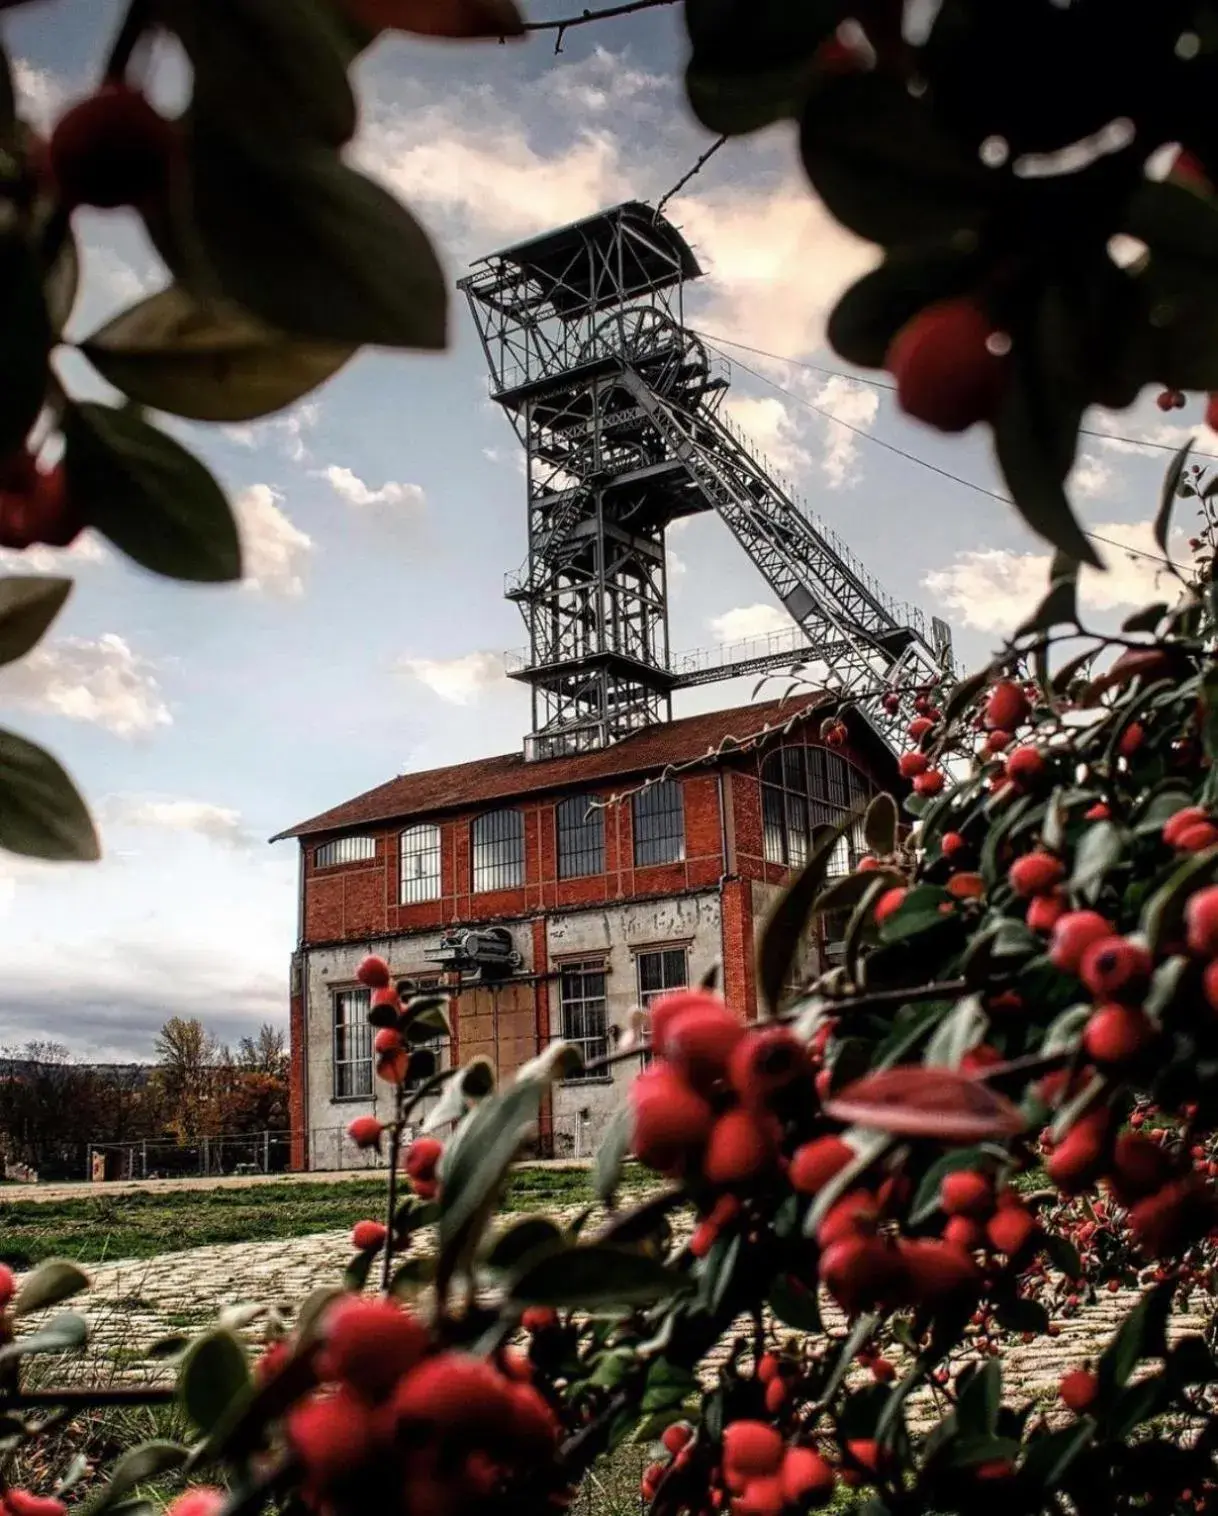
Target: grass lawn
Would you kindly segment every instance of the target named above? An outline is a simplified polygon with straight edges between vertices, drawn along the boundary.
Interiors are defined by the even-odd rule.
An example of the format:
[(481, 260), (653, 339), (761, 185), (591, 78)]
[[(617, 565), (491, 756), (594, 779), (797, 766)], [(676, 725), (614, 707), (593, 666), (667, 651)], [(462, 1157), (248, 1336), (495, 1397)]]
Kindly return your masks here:
[[(378, 1179), (351, 1179), (207, 1189), (99, 1193), (40, 1202), (0, 1196), (0, 1261), (21, 1270), (49, 1257), (67, 1257), (84, 1263), (139, 1258), (212, 1244), (275, 1241), (348, 1228), (361, 1218), (379, 1215), (384, 1193), (384, 1173)], [(504, 1202), (503, 1211), (541, 1211), (592, 1203), (589, 1171), (523, 1166), (515, 1173)]]

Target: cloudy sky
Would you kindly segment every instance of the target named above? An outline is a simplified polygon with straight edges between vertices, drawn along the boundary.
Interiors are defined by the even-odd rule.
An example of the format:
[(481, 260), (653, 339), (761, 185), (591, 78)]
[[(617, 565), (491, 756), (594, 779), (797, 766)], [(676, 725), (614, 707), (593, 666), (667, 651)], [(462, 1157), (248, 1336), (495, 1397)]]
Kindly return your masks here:
[[(526, 548), (521, 455), (512, 431), (487, 400), (483, 363), (466, 310), (454, 298), (449, 353), (432, 357), (368, 353), (309, 403), (257, 426), (190, 433), (237, 503), (250, 575), (242, 587), (180, 588), (141, 573), (87, 535), (72, 552), (10, 555), (5, 567), (72, 573), (78, 585), (51, 638), (23, 663), (0, 672), (0, 720), (60, 754), (96, 808), (106, 857), (94, 866), (38, 866), (0, 855), (0, 1045), (48, 1034), (93, 1057), (143, 1056), (167, 1014), (199, 1014), (226, 1038), (286, 1015), (286, 969), (296, 926), (296, 849), (269, 835), (398, 772), (517, 748), (528, 724), (526, 693), (503, 678), (501, 653), (524, 642), (517, 610), (501, 597), (503, 573), (519, 564)], [(831, 224), (801, 180), (790, 131), (778, 129), (726, 146), (669, 206), (707, 270), (686, 305), (699, 329), (780, 356), (780, 363), (737, 348), (729, 406), (737, 423), (894, 594), (951, 619), (964, 660), (975, 663), (1041, 591), (1048, 559), (1004, 506), (899, 456), (894, 447), (990, 489), (1002, 488), (982, 438), (948, 442), (903, 420), (885, 390), (800, 363), (840, 370), (822, 339), (832, 299), (874, 254)], [(626, 198), (662, 195), (709, 144), (680, 101), (680, 22), (676, 8), (567, 32), (559, 56), (545, 35), (524, 46), (453, 47), (392, 37), (372, 50), (360, 69), (366, 107), (355, 159), (413, 205), (438, 241), (454, 281), (478, 255)], [(671, 540), (673, 646), (695, 648), (786, 625), (763, 582), (715, 519), (696, 518)], [(4, 15), (30, 117), (43, 122), (86, 87), (118, 6), (52, 0)], [(1094, 531), (1142, 548), (1165, 453), (1093, 437), (1081, 457), (1073, 494)], [(73, 326), (79, 336), (162, 281), (154, 255), (122, 213), (80, 219), (87, 283)], [(1112, 573), (1087, 578), (1086, 599), (1104, 616), (1151, 595), (1154, 565), (1110, 550)], [(1149, 395), (1131, 414), (1090, 418), (1096, 430), (1173, 443), (1186, 431), (1164, 424)], [(691, 691), (678, 713), (749, 699), (747, 685)], [(565, 14), (563, 0), (530, 0), (533, 20)]]

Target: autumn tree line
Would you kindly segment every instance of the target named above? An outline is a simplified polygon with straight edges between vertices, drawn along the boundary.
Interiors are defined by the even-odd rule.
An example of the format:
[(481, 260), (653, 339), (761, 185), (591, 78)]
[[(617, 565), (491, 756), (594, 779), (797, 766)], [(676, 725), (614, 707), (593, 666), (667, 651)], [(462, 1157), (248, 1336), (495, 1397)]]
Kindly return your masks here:
[(174, 1017), (166, 1021), (155, 1038), (153, 1063), (93, 1064), (74, 1057), (64, 1045), (48, 1040), (30, 1042), (18, 1048), (0, 1046), (0, 1159), (8, 1169), (29, 1168), (43, 1178), (84, 1178), (89, 1146), (130, 1143), (194, 1145), (205, 1139), (283, 1130), (288, 1126), (288, 1056), (283, 1032), (268, 1023), (230, 1048), (213, 1035), (200, 1020)]

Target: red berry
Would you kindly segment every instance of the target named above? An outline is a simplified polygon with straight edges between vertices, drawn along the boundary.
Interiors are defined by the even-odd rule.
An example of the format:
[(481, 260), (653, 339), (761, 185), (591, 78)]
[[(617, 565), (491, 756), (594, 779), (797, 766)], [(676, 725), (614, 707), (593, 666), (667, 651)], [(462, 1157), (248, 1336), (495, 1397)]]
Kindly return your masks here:
[(765, 1387), (764, 1402), (766, 1410), (772, 1415), (776, 1415), (789, 1398), (789, 1390), (785, 1382), (781, 1379), (775, 1379)]
[(1205, 424), (1212, 430), (1218, 429), (1218, 392), (1210, 392), (1207, 397), (1207, 401), (1205, 413)]
[(1082, 1044), (1088, 1056), (1100, 1065), (1113, 1066), (1127, 1065), (1140, 1056), (1154, 1043), (1157, 1033), (1153, 1024), (1141, 1009), (1113, 1002), (1102, 1005), (1093, 1012), (1083, 1030)]
[(552, 1329), (558, 1324), (559, 1317), (556, 1310), (551, 1307), (536, 1306), (527, 1308), (521, 1315), (521, 1326), (524, 1331), (531, 1333), (535, 1333)]
[[(370, 999), (370, 1007), (374, 1009), (387, 1008), (398, 1013), (401, 1009), (401, 1002), (397, 990), (392, 986), (387, 985), (373, 989)], [(393, 1030), (390, 1028), (382, 1028), (382, 1030)]]
[(665, 1448), (671, 1453), (676, 1454), (688, 1443), (692, 1435), (692, 1428), (686, 1423), (677, 1422), (669, 1426), (664, 1430), (661, 1440)]
[(751, 1477), (762, 1477), (775, 1474), (783, 1462), (785, 1446), (782, 1436), (776, 1429), (764, 1422), (756, 1420), (737, 1420), (724, 1427), (722, 1442), (724, 1468), (735, 1474)]
[(399, 1427), (410, 1426), (412, 1437), (420, 1436), (427, 1427), (438, 1428), (457, 1442), (464, 1439), (479, 1443), (510, 1438), (515, 1428), (517, 1413), (512, 1391), (523, 1388), (502, 1377), (488, 1361), (457, 1351), (445, 1351), (422, 1361), (399, 1382), (393, 1398), (393, 1412)]
[(1170, 1174), (1170, 1162), (1159, 1144), (1135, 1132), (1121, 1135), (1115, 1143), (1111, 1171), (1107, 1179), (1118, 1200), (1128, 1206), (1160, 1189)]
[(895, 692), (888, 692), (884, 696), (881, 702), (884, 710), (891, 715), (895, 714), (899, 711), (901, 702), (899, 694)]
[(824, 1249), (839, 1240), (858, 1235), (871, 1235), (875, 1233), (879, 1218), (878, 1199), (867, 1190), (859, 1188), (849, 1191), (832, 1205), (821, 1221), (816, 1233), (819, 1246)]
[(343, 1296), (328, 1311), (325, 1318), (325, 1341), (318, 1368), (323, 1379), (342, 1381), (359, 1394), (375, 1398), (383, 1396), (423, 1357), (428, 1345), (428, 1332), (414, 1316), (390, 1301)]
[(1090, 944), (1083, 953), (1078, 977), (1096, 998), (1136, 997), (1145, 988), (1153, 968), (1151, 957), (1145, 948), (1125, 938), (1113, 935)]
[(1118, 743), (1118, 753), (1123, 757), (1129, 760), (1141, 747), (1145, 737), (1145, 731), (1141, 723), (1134, 721), (1124, 731)]
[(726, 1077), (728, 1063), (734, 1050), (745, 1034), (745, 1027), (721, 1004), (688, 1010), (671, 1021), (666, 1028), (664, 1057), (673, 1069), (694, 1089), (707, 1094)]
[(925, 773), (930, 768), (930, 759), (926, 754), (916, 750), (902, 753), (898, 761), (898, 768), (902, 777), (913, 779)]
[[(65, 1516), (67, 1506), (54, 1497), (40, 1496), (21, 1489), (11, 1489), (5, 1491), (4, 1500), (6, 1510), (14, 1516)], [(206, 1499), (207, 1493), (201, 1488), (197, 1491), (186, 1492), (179, 1500), (189, 1500), (191, 1495), (200, 1496), (195, 1505), (195, 1516), (213, 1516), (218, 1507), (214, 1499)], [(220, 1505), (227, 1503), (221, 1494)]]
[(945, 784), (945, 776), (941, 770), (931, 770), (917, 776), (913, 782), (913, 788), (916, 794), (929, 797), (935, 796), (941, 793)]
[(1022, 790), (1034, 789), (1044, 777), (1047, 770), (1047, 764), (1044, 755), (1039, 749), (1029, 745), (1024, 745), (1015, 749), (1008, 755), (1005, 765), (1005, 776)]
[(400, 1085), (406, 1080), (409, 1069), (409, 1055), (405, 1047), (393, 1051), (377, 1055), (375, 1067), (377, 1077), (383, 1081), (395, 1085)]
[(48, 146), (49, 163), (61, 199), (68, 208), (85, 205), (108, 209), (126, 205), (145, 206), (162, 198), (167, 190), (178, 143), (177, 128), (157, 112), (143, 94), (122, 82), (109, 82), (68, 110), (55, 125)]
[(1012, 731), (1026, 720), (1030, 710), (1028, 698), (1022, 686), (1014, 681), (1005, 680), (993, 685), (985, 706), (985, 723), (989, 728), (1007, 731)]
[(721, 1015), (730, 1015), (721, 997), (707, 990), (697, 989), (693, 990), (678, 990), (657, 998), (650, 1007), (651, 1044), (654, 1052), (660, 1056), (667, 1056), (667, 1032), (678, 1017), (691, 1010), (711, 1012), (716, 1011)]
[(739, 1107), (723, 1114), (715, 1122), (710, 1134), (703, 1163), (704, 1176), (711, 1184), (722, 1185), (740, 1184), (755, 1178), (772, 1164), (776, 1150), (773, 1134), (765, 1121), (747, 1109)]
[(1100, 801), (1095, 803), (1084, 812), (1084, 819), (1089, 821), (1110, 820), (1111, 812), (1110, 807), (1104, 802)]
[(356, 1223), (351, 1232), (351, 1244), (358, 1251), (365, 1251), (380, 1247), (386, 1241), (387, 1229), (384, 1223), (370, 1219), (365, 1219)]
[(894, 1366), (888, 1359), (878, 1358), (872, 1361), (870, 1368), (873, 1379), (880, 1383), (890, 1383), (896, 1378), (896, 1370)]
[(1077, 1415), (1085, 1412), (1094, 1403), (1099, 1391), (1099, 1382), (1095, 1375), (1086, 1370), (1080, 1369), (1069, 1372), (1063, 1377), (1059, 1385), (1059, 1396), (1066, 1407)]
[(1000, 1207), (987, 1224), (986, 1231), (988, 1240), (993, 1248), (1013, 1258), (1023, 1253), (1039, 1230), (1034, 1216), (1020, 1204), (1008, 1204)]
[(744, 1103), (753, 1108), (762, 1108), (779, 1093), (810, 1072), (806, 1046), (785, 1026), (771, 1026), (748, 1032), (735, 1048), (729, 1063), (729, 1077), (732, 1085)]
[(1111, 937), (1113, 933), (1112, 924), (1098, 912), (1091, 910), (1070, 911), (1060, 916), (1054, 926), (1049, 952), (1050, 962), (1062, 972), (1077, 974), (1085, 951), (1094, 943)]
[(758, 1361), (756, 1371), (756, 1377), (760, 1383), (767, 1384), (780, 1375), (781, 1367), (779, 1358), (774, 1353), (765, 1353)]
[(785, 1502), (780, 1478), (775, 1475), (747, 1479), (742, 1491), (733, 1502), (734, 1516), (780, 1516)]
[(870, 1475), (878, 1473), (882, 1458), (879, 1443), (871, 1439), (860, 1439), (846, 1442), (844, 1450), (851, 1459)]
[(1101, 1107), (1082, 1116), (1059, 1143), (1045, 1165), (1049, 1178), (1064, 1194), (1075, 1194), (1088, 1186), (1103, 1168), (1112, 1121), (1111, 1112), (1105, 1107)]
[(1065, 868), (1060, 859), (1043, 850), (1035, 850), (1014, 861), (1008, 872), (1008, 880), (1016, 894), (1026, 897), (1048, 893), (1065, 878)]
[(882, 923), (895, 913), (902, 905), (908, 893), (907, 889), (901, 886), (897, 886), (884, 892), (877, 901), (874, 910), (874, 917), (877, 923)]
[(972, 1169), (963, 1169), (946, 1174), (941, 1182), (939, 1192), (940, 1205), (947, 1215), (961, 1215), (981, 1220), (990, 1215), (994, 1207), (994, 1192), (992, 1180), (989, 1176)]
[(971, 1253), (980, 1247), (984, 1240), (984, 1231), (979, 1223), (966, 1216), (952, 1216), (943, 1228), (943, 1240), (964, 1252)]
[(385, 960), (379, 956), (370, 954), (363, 959), (356, 970), (356, 978), (362, 984), (374, 989), (386, 987), (390, 982), (390, 970)]
[(308, 1485), (318, 1491), (327, 1493), (351, 1480), (371, 1450), (372, 1440), (368, 1408), (348, 1390), (341, 1388), (332, 1393), (312, 1395), (296, 1404), (287, 1415), (285, 1426), (287, 1439), (303, 1467)]
[(1214, 1223), (1215, 1211), (1212, 1191), (1198, 1175), (1190, 1174), (1165, 1186), (1156, 1193), (1134, 1205), (1129, 1214), (1129, 1223), (1145, 1257), (1155, 1259), (1176, 1255), (1204, 1235)]
[(403, 1047), (402, 1039), (396, 1028), (386, 1027), (377, 1029), (373, 1041), (373, 1048), (375, 1053), (380, 1054), (394, 1053)]
[(435, 1176), (437, 1167), (443, 1152), (443, 1142), (431, 1136), (421, 1136), (413, 1141), (405, 1152), (403, 1160), (403, 1170), (411, 1180), (431, 1181)]
[(1191, 951), (1207, 959), (1218, 957), (1218, 885), (1211, 885), (1196, 892), (1188, 899), (1185, 909), (1185, 921), (1187, 932), (1187, 945)]
[(1195, 824), (1206, 823), (1210, 819), (1204, 806), (1188, 806), (1177, 811), (1164, 823), (1161, 834), (1164, 842), (1173, 847), (1179, 846), (1179, 839), (1183, 832)]
[(664, 1174), (679, 1170), (709, 1137), (714, 1119), (711, 1107), (672, 1070), (661, 1064), (647, 1069), (634, 1080), (629, 1095), (633, 1110), (632, 1144), (635, 1155), (645, 1166)]
[(9, 1305), (16, 1292), (16, 1280), (13, 1271), (6, 1265), (0, 1263), (0, 1311)]
[(1065, 913), (1065, 900), (1059, 893), (1036, 895), (1029, 903), (1025, 917), (1028, 928), (1040, 933), (1052, 932)]
[(828, 1462), (812, 1449), (804, 1447), (791, 1447), (785, 1452), (781, 1469), (782, 1492), (786, 1502), (803, 1508), (824, 1503), (830, 1499), (836, 1480), (834, 1470)]
[(1175, 846), (1181, 851), (1191, 853), (1198, 853), (1214, 846), (1218, 841), (1218, 826), (1208, 821), (1193, 824), (1179, 833)]
[(1010, 732), (1002, 730), (995, 730), (988, 733), (982, 745), (981, 752), (985, 757), (993, 757), (1002, 752), (1009, 747), (1014, 738)]
[(854, 1149), (838, 1136), (828, 1135), (804, 1144), (796, 1150), (791, 1159), (788, 1176), (794, 1189), (803, 1194), (814, 1195), (855, 1157)]
[(968, 1253), (948, 1242), (931, 1239), (914, 1239), (899, 1243), (899, 1251), (905, 1273), (905, 1299), (912, 1304), (936, 1307), (948, 1301), (955, 1301), (976, 1296), (981, 1284), (981, 1273)]
[(844, 1311), (851, 1315), (892, 1301), (900, 1291), (905, 1277), (905, 1272), (899, 1253), (878, 1237), (846, 1236), (832, 1243), (822, 1252), (819, 1263), (819, 1278)]
[(932, 303), (906, 322), (889, 345), (883, 364), (896, 379), (898, 403), (906, 413), (945, 432), (960, 432), (995, 414), (1006, 385), (1010, 356), (993, 349), (994, 324), (977, 300), (963, 296)]
[(943, 834), (940, 844), (942, 856), (952, 862), (968, 851), (969, 846), (965, 838), (959, 832), (948, 832)]
[(918, 716), (912, 720), (907, 728), (907, 735), (911, 741), (918, 742), (933, 730), (935, 723), (930, 717)]
[[(164, 1516), (217, 1516), (227, 1503), (227, 1497), (222, 1490), (209, 1486), (195, 1486), (184, 1491), (166, 1506)], [(24, 1511), (11, 1499), (15, 1492), (9, 1491), (5, 1497), (5, 1503), (14, 1516), (56, 1516), (55, 1512), (48, 1510), (44, 1512)], [(55, 1505), (61, 1514), (65, 1509), (59, 1501), (44, 1502), (40, 1501), (40, 1505)]]
[(361, 1116), (351, 1121), (347, 1128), (347, 1135), (354, 1145), (361, 1149), (377, 1147), (385, 1127), (375, 1116)]

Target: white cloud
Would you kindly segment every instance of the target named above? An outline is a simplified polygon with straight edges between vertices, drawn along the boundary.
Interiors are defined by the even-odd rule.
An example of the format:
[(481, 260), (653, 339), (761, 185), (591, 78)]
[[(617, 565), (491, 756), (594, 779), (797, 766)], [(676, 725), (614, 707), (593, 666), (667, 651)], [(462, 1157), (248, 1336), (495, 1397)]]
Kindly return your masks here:
[(1091, 453), (1082, 453), (1077, 460), (1067, 483), (1068, 493), (1093, 499), (1108, 492), (1116, 478), (1116, 472), (1109, 462)]
[(85, 531), (69, 548), (61, 549), (40, 545), (20, 550), (12, 549), (0, 549), (0, 566), (23, 574), (69, 574), (83, 564), (94, 564), (114, 562), (114, 555), (104, 546), (100, 537), (90, 531)]
[(725, 643), (782, 633), (796, 633), (797, 629), (788, 613), (769, 603), (756, 603), (748, 606), (737, 607), (711, 618), (709, 623), (716, 642)]
[(814, 403), (836, 420), (824, 419), (824, 447), (819, 463), (830, 486), (836, 488), (857, 482), (860, 471), (858, 465), (859, 436), (850, 427), (866, 431), (873, 423), (878, 411), (878, 395), (875, 389), (834, 375), (826, 380), (811, 397)]
[(33, 64), (22, 58), (14, 58), (13, 63), (13, 74), (20, 115), (41, 133), (46, 134), (67, 101), (68, 87), (65, 81), (51, 70)]
[(486, 690), (500, 684), (506, 679), (502, 655), (487, 651), (480, 651), (446, 660), (437, 660), (403, 657), (397, 665), (404, 673), (424, 684), (443, 700), (456, 705), (467, 705), (474, 701)]
[(801, 472), (811, 461), (809, 453), (800, 441), (799, 429), (787, 405), (776, 397), (760, 398), (742, 394), (729, 394), (723, 406), (728, 418), (744, 435), (749, 444), (754, 444), (767, 461), (778, 473), (793, 476)]
[(210, 803), (182, 798), (161, 798), (133, 795), (111, 795), (104, 800), (100, 808), (103, 820), (113, 825), (193, 833), (227, 847), (242, 848), (251, 846), (256, 840), (244, 825), (239, 811)]
[(547, 91), (556, 99), (580, 112), (607, 113), (631, 106), (662, 88), (665, 82), (660, 76), (626, 65), (621, 57), (598, 45), (591, 55), (576, 63), (569, 63), (552, 71), (547, 80)]
[[(960, 552), (948, 567), (928, 573), (923, 582), (935, 602), (930, 607), (980, 631), (1008, 634), (1032, 611), (1046, 592), (1051, 554), (991, 549)], [(1079, 582), (1079, 603), (1087, 609), (1105, 611), (1148, 603), (1157, 598), (1174, 599), (1175, 581), (1160, 562), (1149, 523), (1099, 523), (1093, 529), (1097, 535), (1122, 545), (1097, 544), (1109, 567), (1106, 572), (1083, 568)], [(1122, 547), (1155, 557), (1135, 556)]]
[(302, 571), (314, 545), (312, 539), (295, 525), (279, 507), (283, 496), (269, 485), (256, 484), (239, 491), (233, 502), (242, 540), (246, 583), (249, 587), (285, 597), (299, 597), (303, 591)]
[(316, 426), (321, 413), (320, 401), (306, 401), (282, 415), (247, 425), (230, 425), (223, 428), (224, 435), (239, 445), (254, 448), (268, 441), (274, 444), (289, 461), (299, 463), (307, 460), (310, 455), (304, 436)]
[(326, 479), (337, 494), (348, 503), (357, 507), (377, 505), (400, 505), (412, 510), (421, 509), (425, 503), (424, 491), (418, 484), (389, 481), (378, 488), (372, 488), (346, 466), (331, 465), (315, 473)]
[(150, 663), (135, 652), (121, 636), (109, 632), (95, 639), (67, 638), (37, 647), (25, 658), (0, 670), (0, 703), (41, 712), (48, 712), (99, 726), (122, 738), (148, 737), (157, 727), (172, 725), (172, 714), (165, 703)]
[(1200, 450), (1213, 452), (1218, 444), (1218, 436), (1199, 420), (1194, 424), (1163, 422), (1137, 426), (1137, 430), (1148, 444), (1160, 444), (1152, 446), (1127, 439), (1126, 434), (1130, 427), (1129, 415), (1097, 410), (1087, 418), (1094, 423), (1094, 429), (1107, 434), (1096, 440), (1105, 448), (1120, 453), (1163, 457), (1165, 448), (1176, 449), (1192, 438)]

